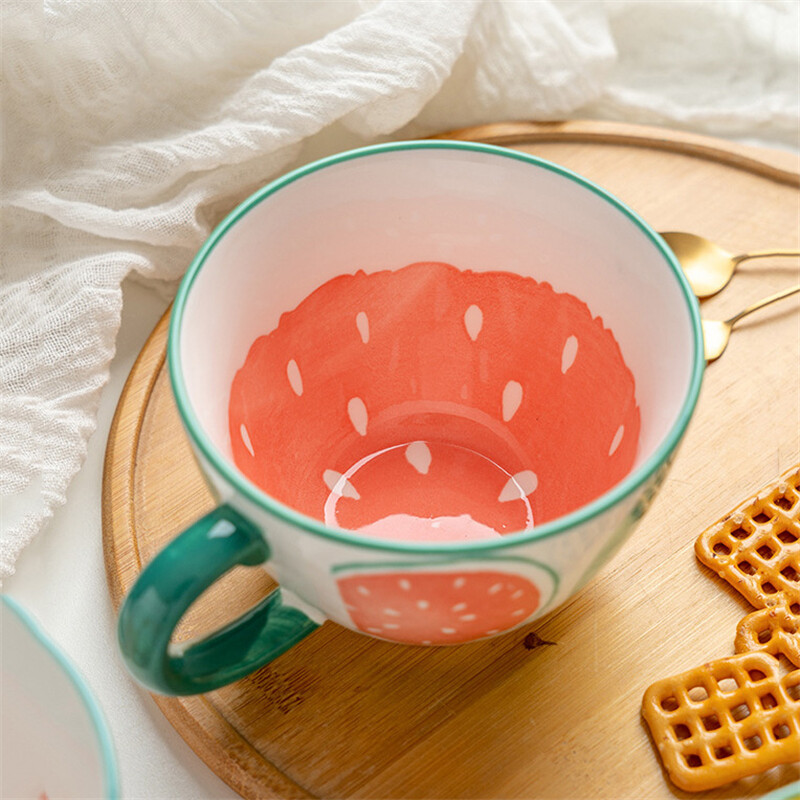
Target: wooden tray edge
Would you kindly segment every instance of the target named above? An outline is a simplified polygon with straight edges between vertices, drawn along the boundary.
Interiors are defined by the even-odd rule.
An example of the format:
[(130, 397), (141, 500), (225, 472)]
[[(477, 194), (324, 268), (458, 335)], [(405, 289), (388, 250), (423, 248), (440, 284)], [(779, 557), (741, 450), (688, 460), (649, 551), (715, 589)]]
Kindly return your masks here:
[(431, 137), (437, 139), (456, 139), (502, 145), (510, 145), (523, 142), (553, 142), (627, 145), (677, 152), (721, 163), (760, 175), (780, 183), (800, 188), (800, 156), (791, 152), (751, 146), (675, 129), (667, 129), (644, 125), (593, 120), (566, 120), (550, 122), (509, 122), (495, 123), (444, 132)]

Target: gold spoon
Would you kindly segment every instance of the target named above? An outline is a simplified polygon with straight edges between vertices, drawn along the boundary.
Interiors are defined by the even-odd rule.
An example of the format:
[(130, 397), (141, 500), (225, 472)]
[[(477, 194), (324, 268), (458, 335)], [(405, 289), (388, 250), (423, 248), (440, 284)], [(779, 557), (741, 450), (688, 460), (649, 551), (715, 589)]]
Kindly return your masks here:
[(745, 316), (763, 307), (800, 291), (800, 284), (776, 293), (753, 304), (732, 317), (724, 321), (702, 320), (702, 324), (704, 340), (704, 350), (706, 362), (710, 363), (720, 357), (726, 348), (734, 325)]
[(707, 298), (717, 293), (727, 285), (740, 262), (751, 259), (784, 256), (800, 256), (800, 250), (788, 249), (755, 251), (739, 255), (730, 254), (708, 239), (693, 234), (681, 232), (665, 232), (660, 234), (674, 253), (682, 267), (697, 298)]

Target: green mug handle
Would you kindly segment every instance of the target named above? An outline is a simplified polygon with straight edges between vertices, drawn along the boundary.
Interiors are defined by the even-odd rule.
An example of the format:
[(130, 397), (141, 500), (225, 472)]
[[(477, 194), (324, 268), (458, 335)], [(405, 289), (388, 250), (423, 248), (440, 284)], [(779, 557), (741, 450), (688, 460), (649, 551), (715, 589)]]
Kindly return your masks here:
[(317, 628), (318, 624), (297, 608), (283, 604), (279, 588), (242, 616), (215, 632), (189, 643), (171, 644), (170, 639), (177, 624), (197, 598), (227, 571), (238, 565), (255, 566), (266, 562), (270, 556), (268, 545), (258, 529), (231, 506), (221, 505), (196, 522), (163, 549), (142, 571), (121, 607), (118, 624), (118, 639), (126, 665), (136, 679), (150, 689), (162, 694), (183, 695), (204, 693), (238, 680), (279, 656)]

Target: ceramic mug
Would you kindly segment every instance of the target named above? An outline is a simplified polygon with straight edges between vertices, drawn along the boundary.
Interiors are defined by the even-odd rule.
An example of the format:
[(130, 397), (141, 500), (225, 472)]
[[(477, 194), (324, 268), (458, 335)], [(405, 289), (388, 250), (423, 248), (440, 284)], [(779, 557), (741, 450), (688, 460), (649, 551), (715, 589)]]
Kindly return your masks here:
[[(300, 168), (259, 190), (226, 218), (197, 255), (178, 290), (169, 327), (168, 362), (176, 403), (199, 463), (221, 504), (177, 537), (145, 567), (119, 612), (119, 642), (128, 667), (137, 679), (158, 693), (187, 694), (209, 691), (243, 677), (284, 652), (328, 619), (370, 637), (416, 645), (454, 644), (503, 634), (557, 607), (582, 587), (621, 545), (658, 491), (695, 407), (704, 365), (698, 305), (670, 249), (640, 217), (597, 185), (561, 167), (517, 151), (470, 143), (426, 141), (385, 144), (344, 153)], [(236, 621), (196, 642), (170, 644), (173, 629), (196, 598), (227, 571), (237, 565), (264, 566), (281, 586)]]

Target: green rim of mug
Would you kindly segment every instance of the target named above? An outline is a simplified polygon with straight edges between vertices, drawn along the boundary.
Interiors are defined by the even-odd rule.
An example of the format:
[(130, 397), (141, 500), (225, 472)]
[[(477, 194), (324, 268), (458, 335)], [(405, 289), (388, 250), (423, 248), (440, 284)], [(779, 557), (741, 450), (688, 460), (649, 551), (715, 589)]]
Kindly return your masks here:
[[(377, 551), (450, 555), (467, 552), (488, 552), (547, 539), (582, 524), (604, 512), (643, 485), (669, 456), (681, 440), (697, 403), (705, 365), (699, 305), (676, 258), (664, 241), (639, 215), (618, 199), (591, 181), (563, 167), (523, 152), (481, 143), (435, 140), (415, 140), (374, 145), (345, 152), (316, 161), (296, 169), (267, 184), (240, 204), (216, 227), (192, 261), (180, 285), (172, 308), (168, 339), (168, 365), (173, 393), (186, 429), (196, 445), (211, 466), (239, 493), (258, 506), (293, 526), (327, 539)], [(604, 494), (577, 510), (537, 527), (505, 535), (501, 540), (478, 540), (459, 543), (389, 542), (329, 527), (269, 496), (247, 478), (221, 454), (204, 432), (192, 407), (182, 373), (180, 353), (183, 315), (192, 286), (212, 251), (223, 236), (254, 207), (289, 184), (330, 166), (355, 159), (383, 153), (424, 149), (473, 151), (512, 159), (556, 173), (591, 191), (627, 216), (654, 245), (672, 271), (685, 300), (693, 332), (692, 372), (683, 405), (671, 429), (653, 454), (642, 464)]]
[(108, 727), (100, 707), (87, 683), (72, 663), (44, 631), (39, 624), (18, 602), (8, 595), (0, 593), (0, 601), (16, 616), (37, 642), (53, 660), (73, 685), (91, 722), (100, 750), (100, 758), (102, 765), (105, 796), (108, 800), (116, 800), (120, 797), (118, 774), (115, 753)]

